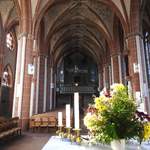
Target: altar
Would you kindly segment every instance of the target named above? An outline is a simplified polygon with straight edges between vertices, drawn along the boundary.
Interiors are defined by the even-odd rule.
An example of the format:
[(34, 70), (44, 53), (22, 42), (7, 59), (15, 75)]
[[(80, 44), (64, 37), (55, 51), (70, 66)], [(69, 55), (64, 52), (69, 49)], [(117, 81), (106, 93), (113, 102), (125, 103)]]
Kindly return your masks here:
[[(111, 150), (111, 149), (110, 145), (105, 145), (101, 144), (95, 145), (95, 146), (84, 143), (85, 144), (80, 145), (73, 143), (72, 143), (57, 136), (52, 136), (46, 144), (42, 149), (43, 150)], [(126, 144), (126, 150), (138, 150), (138, 143), (137, 143), (133, 141), (132, 143)], [(150, 150), (150, 143), (146, 142), (142, 144), (141, 149), (142, 150)]]

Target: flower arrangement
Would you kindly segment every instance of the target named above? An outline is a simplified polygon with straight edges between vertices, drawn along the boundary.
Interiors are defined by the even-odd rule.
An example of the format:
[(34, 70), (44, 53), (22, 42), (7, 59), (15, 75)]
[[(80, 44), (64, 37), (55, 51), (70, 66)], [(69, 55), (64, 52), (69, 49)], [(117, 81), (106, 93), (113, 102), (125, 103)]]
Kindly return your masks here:
[(128, 95), (128, 92), (126, 87), (122, 84), (115, 84), (111, 86), (110, 92), (106, 91), (103, 91), (100, 96), (101, 97), (96, 97), (94, 101), (94, 104), (89, 105), (86, 116), (84, 118), (84, 123), (85, 125), (90, 131), (91, 138), (95, 140), (96, 142), (109, 143), (114, 140), (126, 139), (137, 138), (141, 141), (144, 139), (146, 139), (150, 138), (150, 123), (146, 123), (140, 119), (138, 115), (136, 114), (136, 110), (137, 108), (134, 100), (133, 97)]

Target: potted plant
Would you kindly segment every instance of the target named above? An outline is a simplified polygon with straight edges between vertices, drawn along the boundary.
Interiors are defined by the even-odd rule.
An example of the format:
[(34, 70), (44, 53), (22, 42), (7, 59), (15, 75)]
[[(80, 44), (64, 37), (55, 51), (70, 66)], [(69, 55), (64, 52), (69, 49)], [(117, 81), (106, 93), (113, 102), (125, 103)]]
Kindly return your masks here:
[(107, 143), (111, 143), (112, 149), (117, 150), (124, 150), (126, 146), (120, 146), (116, 147), (116, 143), (118, 146), (118, 144), (125, 145), (125, 141), (126, 139), (130, 139), (136, 137), (143, 137), (143, 125), (141, 121), (136, 116), (136, 105), (134, 100), (133, 97), (129, 96), (127, 90), (127, 88), (122, 84), (116, 84), (112, 85), (110, 90), (110, 94), (109, 94), (104, 91), (103, 92), (100, 97), (96, 97), (94, 101), (94, 104), (89, 107), (86, 115), (84, 118), (84, 123), (89, 130), (90, 130), (91, 136), (96, 142)]

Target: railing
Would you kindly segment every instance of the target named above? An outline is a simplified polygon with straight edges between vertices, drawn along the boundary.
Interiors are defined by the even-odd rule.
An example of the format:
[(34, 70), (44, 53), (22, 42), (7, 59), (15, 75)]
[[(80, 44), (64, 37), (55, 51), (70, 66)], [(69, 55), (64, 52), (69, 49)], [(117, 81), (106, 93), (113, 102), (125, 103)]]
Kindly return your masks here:
[(60, 94), (68, 94), (76, 92), (83, 93), (96, 93), (97, 91), (97, 90), (96, 86), (73, 86), (65, 85), (61, 85), (60, 87), (59, 85), (59, 90)]

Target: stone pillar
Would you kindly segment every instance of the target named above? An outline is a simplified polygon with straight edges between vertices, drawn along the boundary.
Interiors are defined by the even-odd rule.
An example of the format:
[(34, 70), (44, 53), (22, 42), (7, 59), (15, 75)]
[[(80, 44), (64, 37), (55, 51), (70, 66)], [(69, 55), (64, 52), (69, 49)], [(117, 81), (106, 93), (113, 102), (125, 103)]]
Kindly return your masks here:
[(30, 100), (30, 117), (33, 115), (34, 111), (34, 106), (33, 108), (34, 104), (34, 95), (35, 85), (35, 81), (33, 77), (31, 83), (31, 87)]
[(54, 86), (54, 82), (53, 71), (53, 67), (51, 65), (50, 72), (50, 107), (49, 105), (51, 111), (52, 109), (54, 104), (53, 103), (53, 96)]
[(103, 72), (102, 68), (99, 68), (99, 74), (98, 72), (99, 78), (99, 90), (101, 91), (103, 88), (104, 87), (103, 82)]
[(111, 86), (112, 84), (112, 72), (111, 65), (109, 65), (109, 80)]
[(45, 55), (40, 55), (38, 59), (37, 77), (37, 87), (38, 85), (37, 90), (36, 105), (37, 105), (36, 109), (36, 113), (42, 113), (44, 111), (45, 113), (46, 109), (46, 101), (47, 95), (46, 97), (47, 91), (46, 93), (47, 87), (47, 56)]
[(144, 102), (145, 110), (147, 112), (150, 114), (150, 94), (148, 88), (148, 83), (146, 69), (145, 54), (144, 48), (143, 41), (142, 37), (140, 35), (136, 35), (136, 39), (137, 53), (139, 68), (139, 75), (140, 85), (141, 97)]
[(25, 57), (26, 40), (26, 35), (23, 35), (19, 37), (18, 42), (17, 60), (16, 63), (16, 73), (15, 80), (14, 93), (13, 108), (12, 117), (19, 116), (21, 119), (21, 114), (22, 102), (23, 86), (24, 73)]
[(103, 79), (104, 83), (104, 87), (106, 87), (108, 89), (110, 85), (109, 76), (109, 68), (108, 64), (105, 64), (103, 69), (103, 73), (104, 77), (103, 76), (104, 81)]
[(119, 67), (118, 54), (112, 54), (111, 58), (111, 62), (112, 76), (112, 84), (115, 83), (120, 83), (120, 79), (119, 74), (120, 76), (119, 71)]
[(43, 101), (44, 99), (43, 106), (43, 112), (46, 112), (46, 108), (47, 96), (47, 71), (48, 67), (47, 69), (48, 63), (47, 65), (48, 60), (47, 62), (47, 57), (45, 57), (45, 64), (44, 68), (45, 66), (44, 71), (44, 94)]
[(137, 52), (136, 37), (135, 35), (131, 35), (133, 36), (128, 36), (127, 41), (126, 39), (128, 50), (129, 48), (129, 71), (132, 87), (132, 89), (134, 93), (135, 95), (135, 93), (140, 91), (140, 87), (139, 74), (138, 70), (136, 69), (139, 69), (134, 67), (137, 66), (138, 66), (138, 61)]
[(120, 53), (118, 56), (119, 71), (119, 79), (120, 83), (123, 83), (122, 72), (122, 66), (121, 57), (122, 57)]
[(104, 64), (103, 71), (103, 86), (106, 87), (106, 69)]
[(33, 44), (33, 40), (32, 36), (28, 34), (27, 41), (26, 45), (25, 56), (23, 60), (24, 60), (24, 75), (22, 79), (23, 81), (23, 85), (22, 90), (23, 88), (22, 96), (21, 115), (22, 127), (23, 129), (27, 129), (29, 124), (29, 120), (30, 104), (30, 100), (31, 84), (31, 78), (32, 76), (28, 74), (28, 65), (33, 63), (32, 60), (32, 54)]
[(35, 96), (36, 82), (36, 70), (35, 72), (36, 68), (36, 60), (37, 62), (36, 57), (37, 56), (33, 56), (33, 63), (34, 69), (34, 73), (32, 77), (31, 86), (30, 100), (30, 117), (33, 115), (35, 111), (35, 106), (34, 108), (35, 102)]
[(40, 67), (40, 56), (37, 56), (37, 63), (36, 76), (36, 88), (35, 101), (35, 114), (38, 114), (38, 108), (39, 94), (39, 81)]
[(57, 81), (56, 76), (56, 71), (54, 71), (53, 76), (54, 76), (53, 80), (54, 84), (53, 93), (53, 101), (54, 103), (53, 107), (56, 108), (56, 79)]

